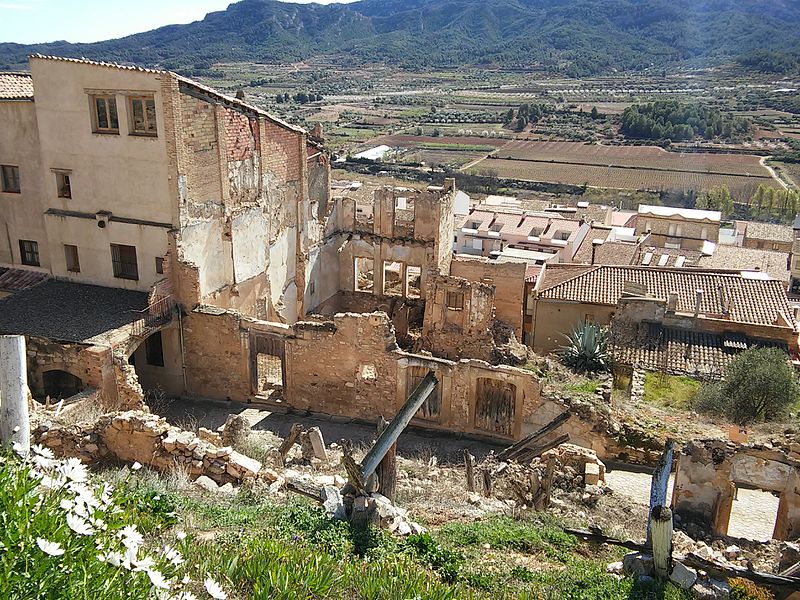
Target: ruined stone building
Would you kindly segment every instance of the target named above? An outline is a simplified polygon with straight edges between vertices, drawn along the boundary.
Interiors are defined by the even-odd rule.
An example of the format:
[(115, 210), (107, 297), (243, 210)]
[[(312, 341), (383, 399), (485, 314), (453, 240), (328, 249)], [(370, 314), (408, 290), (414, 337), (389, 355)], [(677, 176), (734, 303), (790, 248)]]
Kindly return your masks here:
[[(429, 370), (436, 372), (440, 384), (416, 416), (416, 425), (503, 439), (518, 438), (564, 410), (564, 405), (541, 397), (539, 380), (529, 371), (498, 363), (516, 359), (523, 328), (527, 265), (452, 255), (455, 183), (423, 191), (383, 189), (375, 194), (371, 210), (359, 211), (347, 192), (332, 196), (328, 157), (312, 136), (254, 106), (167, 71), (33, 55), (29, 73), (0, 73), (0, 163), (2, 167), (0, 272), (0, 333), (26, 335), (30, 386), (38, 401), (91, 393), (109, 405), (137, 406), (144, 395), (256, 402), (372, 421), (383, 415), (390, 418)], [(603, 442), (593, 423), (577, 420), (569, 425), (574, 442), (603, 450)]]

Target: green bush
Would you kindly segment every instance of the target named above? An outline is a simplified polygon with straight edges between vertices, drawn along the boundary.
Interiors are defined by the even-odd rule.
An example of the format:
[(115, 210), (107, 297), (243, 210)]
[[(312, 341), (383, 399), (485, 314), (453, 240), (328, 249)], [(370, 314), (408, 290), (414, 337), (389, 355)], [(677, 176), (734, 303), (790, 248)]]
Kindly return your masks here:
[(777, 420), (784, 415), (787, 410), (798, 398), (800, 391), (796, 375), (792, 367), (788, 363), (786, 353), (777, 348), (753, 348), (744, 351), (732, 360), (726, 369), (722, 381), (706, 383), (699, 389), (692, 406), (699, 411), (723, 415), (731, 421), (740, 424)]

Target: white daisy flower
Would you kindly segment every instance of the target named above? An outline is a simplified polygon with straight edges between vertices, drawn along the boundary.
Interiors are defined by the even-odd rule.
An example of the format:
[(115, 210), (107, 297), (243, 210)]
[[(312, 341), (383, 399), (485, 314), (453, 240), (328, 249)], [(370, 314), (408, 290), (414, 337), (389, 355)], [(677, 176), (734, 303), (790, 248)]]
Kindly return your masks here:
[(221, 587), (217, 582), (210, 578), (206, 578), (204, 582), (204, 586), (209, 595), (216, 600), (227, 600), (227, 595)]
[(154, 570), (148, 570), (147, 574), (150, 581), (153, 586), (160, 589), (169, 589), (169, 584), (164, 577), (160, 571)]
[(85, 482), (88, 478), (88, 472), (85, 466), (79, 459), (74, 457), (68, 459), (60, 466), (58, 470), (63, 476), (72, 481), (77, 482)]
[(184, 591), (185, 592), (181, 592), (176, 596), (176, 600), (198, 600), (197, 598), (192, 592)]
[(71, 513), (66, 516), (67, 525), (70, 529), (79, 535), (90, 535), (94, 533), (94, 530), (89, 523), (79, 516)]
[(175, 534), (176, 539), (180, 541), (184, 540), (187, 536), (187, 534), (183, 531), (177, 531)]
[(47, 459), (54, 459), (55, 455), (51, 449), (38, 444), (36, 444), (31, 447), (31, 449), (35, 455), (40, 456)]
[(74, 504), (73, 502), (67, 499), (62, 499), (59, 504), (60, 508), (65, 511), (69, 511), (73, 508)]
[(124, 559), (123, 555), (118, 552), (110, 552), (97, 558), (103, 562), (107, 562), (115, 567), (119, 567), (122, 563)]
[(137, 461), (131, 465), (131, 469), (135, 471), (137, 471), (141, 469), (142, 468), (142, 464)]
[(142, 571), (149, 572), (155, 564), (155, 560), (150, 556), (146, 556), (140, 560), (130, 561), (134, 568), (132, 569), (137, 572)]
[(60, 556), (64, 554), (64, 550), (59, 543), (46, 540), (42, 538), (37, 538), (36, 542), (41, 551), (51, 556)]
[(177, 567), (185, 561), (179, 551), (169, 546), (164, 546), (163, 552), (164, 558)]
[(143, 537), (136, 529), (136, 525), (129, 525), (121, 529), (118, 534), (123, 544), (128, 548), (138, 548), (143, 542)]

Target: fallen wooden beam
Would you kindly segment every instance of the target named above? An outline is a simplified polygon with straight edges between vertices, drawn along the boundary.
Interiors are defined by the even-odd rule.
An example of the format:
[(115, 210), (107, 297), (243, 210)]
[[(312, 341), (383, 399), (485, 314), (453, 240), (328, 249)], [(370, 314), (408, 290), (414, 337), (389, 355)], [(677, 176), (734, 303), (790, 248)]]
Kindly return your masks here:
[(286, 456), (297, 440), (303, 429), (302, 425), (298, 423), (293, 424), (289, 433), (278, 448), (278, 452), (282, 461), (285, 460)]
[(542, 437), (558, 428), (568, 420), (573, 415), (569, 411), (565, 411), (556, 417), (547, 424), (535, 432), (529, 435), (500, 452), (496, 457), (498, 461), (509, 460), (514, 458), (516, 454), (525, 449), (530, 445), (536, 442)]
[(362, 460), (362, 481), (367, 481), (390, 449), (396, 442), (400, 435), (425, 401), (434, 390), (439, 381), (433, 371), (429, 371), (409, 397), (406, 402), (391, 421), (387, 428), (379, 436), (375, 443)]
[(285, 486), (287, 490), (304, 496), (321, 503), (321, 491), (310, 487), (306, 487), (300, 486), (294, 483), (286, 482)]
[(546, 452), (564, 443), (568, 442), (570, 438), (569, 434), (563, 434), (552, 441), (532, 449), (526, 449), (519, 453), (514, 460), (527, 463), (540, 456)]
[(682, 563), (693, 568), (702, 570), (714, 575), (728, 577), (735, 577), (748, 579), (760, 585), (775, 586), (796, 590), (800, 590), (800, 578), (753, 571), (745, 568), (738, 567), (731, 565), (723, 565), (719, 563), (702, 558), (693, 553), (687, 555), (678, 559)]
[(613, 538), (604, 534), (590, 531), (567, 528), (563, 528), (563, 531), (587, 541), (614, 545), (626, 548), (635, 551), (650, 553), (650, 549), (644, 543), (636, 542), (632, 540), (621, 540)]

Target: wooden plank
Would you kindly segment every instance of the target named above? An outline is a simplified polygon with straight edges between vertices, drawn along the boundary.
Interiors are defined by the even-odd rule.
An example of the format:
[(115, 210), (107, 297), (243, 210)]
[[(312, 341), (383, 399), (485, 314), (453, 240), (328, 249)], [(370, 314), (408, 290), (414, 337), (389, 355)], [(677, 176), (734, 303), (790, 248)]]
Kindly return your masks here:
[(563, 434), (552, 441), (538, 447), (524, 451), (517, 456), (516, 460), (519, 462), (523, 462), (527, 463), (540, 456), (544, 453), (564, 443), (568, 442), (570, 438), (569, 434)]
[(540, 439), (540, 438), (553, 431), (565, 423), (572, 415), (569, 411), (565, 411), (556, 417), (547, 424), (538, 430), (500, 452), (496, 458), (501, 461), (511, 459), (519, 452)]
[(712, 575), (727, 577), (737, 577), (747, 579), (761, 585), (776, 586), (797, 591), (800, 590), (800, 578), (772, 574), (753, 571), (728, 564), (724, 565), (711, 561), (702, 558), (691, 552), (687, 556), (680, 558), (680, 562), (693, 568), (703, 570)]
[(303, 429), (302, 425), (298, 423), (293, 424), (289, 433), (283, 441), (278, 449), (278, 454), (279, 452), (282, 461), (284, 461), (289, 451), (295, 444)]
[(468, 492), (475, 492), (476, 490), (474, 471), (474, 467), (475, 459), (471, 454), (468, 449), (464, 448), (464, 458), (466, 471), (467, 489)]
[(562, 528), (565, 532), (587, 541), (614, 545), (626, 548), (630, 550), (642, 552), (649, 552), (649, 548), (644, 544), (630, 540), (621, 540), (610, 537), (600, 533), (582, 530), (567, 528)]

